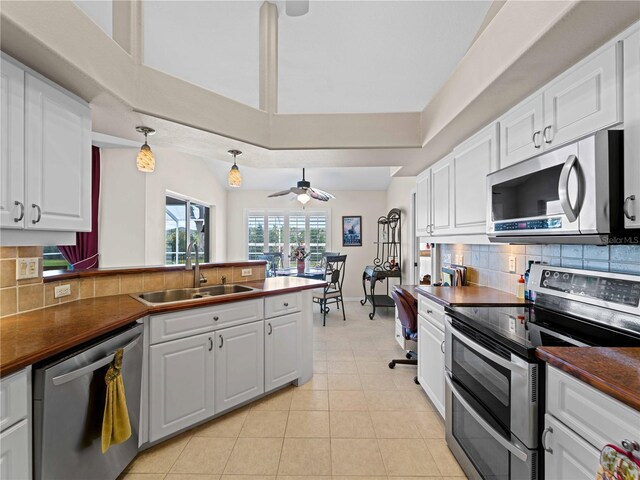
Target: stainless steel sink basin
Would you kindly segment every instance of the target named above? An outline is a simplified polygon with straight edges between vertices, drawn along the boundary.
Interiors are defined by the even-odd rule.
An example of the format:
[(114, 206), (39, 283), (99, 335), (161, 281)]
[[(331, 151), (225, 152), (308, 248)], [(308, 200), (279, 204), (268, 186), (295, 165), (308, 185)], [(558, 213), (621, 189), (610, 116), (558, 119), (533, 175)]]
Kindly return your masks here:
[(229, 285), (216, 285), (207, 287), (178, 289), (144, 293), (131, 295), (132, 297), (147, 305), (154, 306), (170, 303), (187, 302), (195, 302), (199, 300), (226, 295), (231, 295), (255, 291), (255, 288), (242, 285), (231, 284)]

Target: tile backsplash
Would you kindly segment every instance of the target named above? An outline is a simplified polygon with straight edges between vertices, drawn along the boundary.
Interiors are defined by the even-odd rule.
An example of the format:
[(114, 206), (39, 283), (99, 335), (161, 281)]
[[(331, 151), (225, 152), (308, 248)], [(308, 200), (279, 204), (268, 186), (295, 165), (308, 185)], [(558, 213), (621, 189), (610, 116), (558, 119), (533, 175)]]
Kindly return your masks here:
[[(529, 260), (538, 261), (549, 265), (600, 271), (606, 271), (637, 275), (640, 275), (640, 245), (616, 245), (604, 246), (582, 245), (519, 245), (497, 244), (488, 245), (454, 244), (439, 244), (441, 263), (455, 263), (457, 256), (462, 256), (463, 264), (468, 267), (468, 283), (492, 287), (515, 294), (517, 290), (517, 280), (525, 272)], [(515, 273), (509, 273), (509, 257), (515, 257)]]

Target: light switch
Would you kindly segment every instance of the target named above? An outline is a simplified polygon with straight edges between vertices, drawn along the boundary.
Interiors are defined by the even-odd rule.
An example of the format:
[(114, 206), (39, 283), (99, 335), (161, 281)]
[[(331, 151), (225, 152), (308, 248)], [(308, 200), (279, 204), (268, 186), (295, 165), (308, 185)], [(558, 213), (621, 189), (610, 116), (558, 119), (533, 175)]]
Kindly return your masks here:
[(39, 257), (34, 257), (32, 258), (19, 258), (16, 263), (16, 280), (34, 278), (38, 277), (39, 271)]

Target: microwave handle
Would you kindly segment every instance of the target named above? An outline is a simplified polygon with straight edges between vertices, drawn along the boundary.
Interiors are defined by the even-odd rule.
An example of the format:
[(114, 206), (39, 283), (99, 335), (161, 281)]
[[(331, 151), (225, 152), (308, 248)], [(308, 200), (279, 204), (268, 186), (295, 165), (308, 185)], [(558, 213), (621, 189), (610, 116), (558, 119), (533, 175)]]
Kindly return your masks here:
[(569, 198), (568, 187), (570, 173), (574, 168), (578, 159), (577, 159), (576, 155), (570, 155), (565, 162), (560, 175), (558, 185), (558, 193), (560, 204), (569, 222), (576, 222), (578, 214), (572, 206)]
[(526, 462), (528, 458), (528, 454), (521, 449), (516, 445), (508, 441), (484, 420), (471, 406), (462, 396), (453, 383), (451, 372), (445, 372), (445, 380), (452, 393), (465, 409), (482, 427), (489, 434), (503, 447), (523, 462)]

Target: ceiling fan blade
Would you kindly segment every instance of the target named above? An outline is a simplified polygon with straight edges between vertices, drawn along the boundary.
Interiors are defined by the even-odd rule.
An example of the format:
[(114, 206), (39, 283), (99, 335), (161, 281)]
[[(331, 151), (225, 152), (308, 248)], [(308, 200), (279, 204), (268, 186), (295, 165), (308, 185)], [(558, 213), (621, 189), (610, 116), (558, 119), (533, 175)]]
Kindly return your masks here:
[(303, 188), (296, 187), (292, 187), (290, 190), (290, 192), (299, 195), (307, 193), (307, 189)]
[(287, 195), (287, 194), (292, 193), (292, 189), (288, 189), (290, 190), (286, 190), (278, 192), (268, 195), (268, 197), (275, 197)]
[[(317, 195), (320, 197), (324, 197), (322, 198), (325, 202), (326, 201), (330, 199), (335, 199), (335, 196), (325, 191), (315, 188), (311, 188), (308, 190), (311, 190)], [(313, 196), (314, 195), (309, 194), (314, 198), (317, 198)]]

